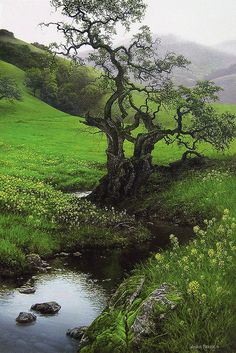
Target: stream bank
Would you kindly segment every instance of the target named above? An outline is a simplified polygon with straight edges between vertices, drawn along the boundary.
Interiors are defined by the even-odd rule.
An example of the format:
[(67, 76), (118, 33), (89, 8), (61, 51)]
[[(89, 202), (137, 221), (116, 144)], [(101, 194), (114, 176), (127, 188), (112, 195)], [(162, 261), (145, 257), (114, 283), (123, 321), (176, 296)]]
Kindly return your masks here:
[[(80, 257), (68, 256), (51, 260), (49, 264), (52, 268), (51, 273), (41, 273), (31, 278), (21, 278), (16, 282), (0, 282), (0, 328), (1, 332), (0, 341), (0, 353), (6, 353), (75, 353), (78, 348), (78, 342), (65, 335), (67, 330), (74, 327), (90, 325), (95, 318), (103, 311), (117, 287), (138, 264), (145, 262), (153, 253), (168, 245), (168, 240), (170, 232), (181, 234), (185, 233), (185, 240), (191, 236), (191, 229), (174, 228), (164, 225), (154, 231), (158, 236), (146, 243), (129, 248), (108, 250), (85, 250)], [(62, 307), (59, 313), (54, 316), (44, 316), (39, 314), (35, 323), (24, 326), (15, 323), (15, 319), (21, 310), (28, 312), (32, 304), (44, 301), (57, 301)], [(25, 285), (25, 283), (33, 285), (36, 289), (36, 293), (28, 295), (19, 293), (18, 287)]]

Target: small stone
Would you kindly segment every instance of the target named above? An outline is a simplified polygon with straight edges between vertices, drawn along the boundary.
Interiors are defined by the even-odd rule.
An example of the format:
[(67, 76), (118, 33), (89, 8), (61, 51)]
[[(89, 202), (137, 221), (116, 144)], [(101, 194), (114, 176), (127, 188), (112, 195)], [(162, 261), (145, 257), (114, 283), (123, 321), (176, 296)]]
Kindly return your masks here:
[(38, 272), (42, 273), (46, 273), (47, 271), (48, 270), (44, 267), (39, 267), (37, 268)]
[(62, 257), (66, 257), (70, 255), (68, 254), (70, 253), (63, 252), (59, 253), (58, 257), (59, 256)]
[(78, 252), (73, 253), (73, 256), (78, 257), (82, 256), (82, 252), (81, 254), (78, 250)]
[(43, 262), (43, 261), (38, 254), (32, 254), (34, 253), (27, 255), (26, 258), (30, 266), (35, 269), (36, 267), (36, 269), (42, 266)]
[(47, 302), (43, 303), (38, 303), (31, 306), (31, 310), (34, 310), (39, 312), (43, 314), (56, 314), (61, 308), (61, 307), (58, 303), (54, 302)]
[(71, 337), (72, 338), (77, 340), (81, 340), (88, 328), (89, 327), (83, 326), (81, 327), (77, 327), (72, 329), (68, 329), (68, 332), (67, 330), (66, 335)]
[(19, 289), (19, 292), (22, 294), (31, 294), (35, 293), (36, 289), (33, 287), (23, 287)]
[(31, 313), (21, 312), (20, 313), (16, 319), (17, 322), (20, 323), (24, 324), (31, 323), (35, 321), (36, 321), (37, 316)]
[(48, 267), (49, 265), (49, 263), (43, 260), (42, 263), (42, 264), (44, 267)]

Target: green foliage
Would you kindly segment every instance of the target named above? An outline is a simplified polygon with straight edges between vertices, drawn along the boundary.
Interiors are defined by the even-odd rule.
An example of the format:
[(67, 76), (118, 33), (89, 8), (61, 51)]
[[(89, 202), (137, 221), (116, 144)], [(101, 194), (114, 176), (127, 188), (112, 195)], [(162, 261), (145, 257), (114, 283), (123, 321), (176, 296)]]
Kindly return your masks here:
[(98, 227), (100, 226), (111, 227), (123, 222), (131, 223), (135, 220), (124, 212), (117, 212), (113, 209), (110, 210), (106, 209), (103, 210), (98, 208), (93, 204), (86, 200), (80, 200), (77, 198), (56, 190), (51, 186), (43, 183), (11, 176), (0, 176), (0, 209), (4, 212), (9, 211), (18, 214), (23, 214), (29, 217), (32, 223), (39, 225), (45, 221), (49, 221), (57, 227), (65, 227), (69, 230), (74, 228), (79, 229), (80, 225), (85, 224), (93, 225)]
[(29, 69), (33, 67), (44, 68), (49, 67), (52, 63), (52, 58), (51, 54), (39, 50), (35, 47), (28, 45), (27, 43), (21, 42), (17, 40), (8, 42), (9, 41), (3, 41), (0, 36), (0, 60), (2, 60), (17, 66), (22, 69), (25, 70)]
[(15, 100), (21, 100), (22, 96), (20, 91), (15, 80), (9, 77), (5, 77), (0, 77), (0, 102), (3, 98), (4, 99), (11, 101), (11, 102)]
[(102, 98), (102, 93), (95, 79), (89, 69), (85, 67), (80, 67), (76, 65), (67, 63), (59, 59), (55, 59), (55, 64), (53, 68), (46, 68), (42, 69), (38, 68), (33, 68), (26, 71), (26, 77), (25, 82), (27, 87), (33, 92), (34, 96), (38, 96), (40, 99), (61, 110), (71, 114), (78, 115), (83, 112), (88, 110), (94, 109), (95, 102), (97, 102)]
[[(229, 147), (235, 137), (236, 129), (236, 115), (229, 112), (220, 113), (215, 109), (211, 103), (218, 100), (218, 94), (221, 89), (220, 87), (216, 86), (214, 82), (206, 81), (199, 81), (194, 87), (190, 88), (181, 86), (169, 94), (173, 96), (170, 101), (171, 109), (176, 109), (176, 114), (175, 118), (181, 130), (185, 130), (185, 133), (177, 132), (177, 136), (175, 138), (179, 144), (184, 146), (193, 154), (198, 148), (200, 143), (205, 142), (209, 143), (217, 150), (223, 150)], [(169, 139), (168, 143), (172, 143)]]
[(49, 69), (45, 69), (33, 68), (26, 71), (25, 83), (26, 81), (26, 86), (31, 89), (35, 97), (37, 93), (39, 93), (39, 97), (43, 100), (49, 103), (53, 103), (57, 98), (58, 86), (57, 88), (56, 76)]
[[(56, 251), (60, 250), (60, 244), (59, 239), (50, 232), (50, 224), (46, 224), (46, 221), (40, 228), (39, 224), (35, 224), (30, 218), (23, 217), (20, 215), (14, 215), (10, 213), (7, 214), (1, 213), (0, 220), (0, 239), (3, 245), (6, 241), (11, 244), (11, 246), (8, 255), (8, 261), (11, 262), (15, 257), (14, 252), (21, 253), (22, 263), (24, 263), (25, 253), (37, 253), (42, 256), (50, 255)], [(8, 265), (7, 259), (2, 257), (1, 265), (9, 266)], [(13, 262), (11, 268), (17, 269)], [(3, 248), (0, 244), (0, 249)]]

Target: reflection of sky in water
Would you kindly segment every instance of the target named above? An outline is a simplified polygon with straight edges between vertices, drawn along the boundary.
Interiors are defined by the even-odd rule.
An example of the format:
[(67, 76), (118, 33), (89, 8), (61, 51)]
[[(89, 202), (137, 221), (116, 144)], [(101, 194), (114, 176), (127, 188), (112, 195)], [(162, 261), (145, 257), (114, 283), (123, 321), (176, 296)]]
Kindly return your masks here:
[[(0, 316), (0, 353), (6, 353), (64, 353), (76, 352), (76, 342), (69, 338), (65, 335), (66, 329), (78, 326), (89, 325), (103, 309), (106, 303), (106, 297), (105, 290), (98, 284), (89, 279), (87, 274), (79, 273), (75, 273), (71, 271), (64, 271), (51, 274), (40, 275), (35, 283), (36, 289), (36, 293), (32, 295), (27, 295), (21, 294), (16, 290), (12, 290), (9, 295), (9, 289), (0, 289), (0, 303), (1, 307)], [(44, 316), (37, 313), (37, 320), (35, 324), (24, 326), (15, 324), (15, 319), (20, 311), (29, 311), (32, 304), (46, 301), (57, 301), (62, 307), (58, 314), (54, 316)]]

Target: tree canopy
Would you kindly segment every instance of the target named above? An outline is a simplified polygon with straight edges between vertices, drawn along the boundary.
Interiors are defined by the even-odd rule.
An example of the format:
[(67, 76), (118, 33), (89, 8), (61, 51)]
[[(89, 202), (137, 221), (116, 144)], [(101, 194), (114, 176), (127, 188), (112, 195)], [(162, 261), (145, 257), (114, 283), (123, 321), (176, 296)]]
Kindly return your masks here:
[[(185, 69), (188, 65), (188, 61), (182, 56), (168, 51), (163, 57), (159, 53), (159, 41), (153, 41), (150, 29), (146, 26), (142, 26), (127, 45), (115, 45), (113, 39), (122, 26), (127, 32), (133, 22), (142, 21), (146, 6), (143, 0), (111, 0), (107, 1), (71, 0), (51, 0), (52, 5), (66, 17), (64, 21), (45, 24), (56, 26), (57, 30), (63, 34), (65, 42), (60, 45), (53, 45), (57, 52), (75, 60), (80, 60), (80, 48), (85, 47), (92, 49), (88, 59), (97, 66), (101, 71), (102, 84), (109, 90), (110, 94), (105, 103), (103, 111), (96, 114), (87, 113), (84, 117), (83, 123), (97, 128), (106, 134), (108, 143), (107, 154), (107, 161), (108, 173), (94, 193), (96, 197), (115, 201), (132, 194), (145, 183), (152, 172), (152, 151), (160, 140), (170, 144), (176, 141), (187, 149), (187, 154), (196, 152), (198, 144), (203, 141), (208, 142), (216, 148), (221, 149), (227, 148), (235, 133), (235, 127), (234, 116), (229, 113), (219, 114), (214, 108), (211, 103), (215, 101), (220, 88), (207, 81), (198, 82), (194, 88), (174, 87), (172, 80), (172, 73), (175, 68)], [(133, 144), (133, 155), (129, 158), (125, 157), (124, 146), (125, 140)], [(168, 124), (163, 123), (162, 115), (164, 110), (168, 117)]]
[(22, 98), (21, 93), (19, 89), (15, 80), (9, 77), (3, 76), (5, 77), (0, 77), (0, 100), (5, 99), (11, 101), (17, 100), (21, 100)]

